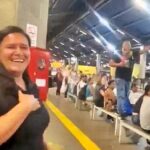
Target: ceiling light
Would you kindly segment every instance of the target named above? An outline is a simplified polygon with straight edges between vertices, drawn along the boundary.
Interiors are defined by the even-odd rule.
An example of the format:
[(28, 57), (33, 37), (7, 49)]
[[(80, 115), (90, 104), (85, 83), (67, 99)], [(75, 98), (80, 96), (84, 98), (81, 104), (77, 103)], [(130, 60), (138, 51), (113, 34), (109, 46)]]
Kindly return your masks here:
[(81, 33), (85, 35), (87, 35), (87, 33), (81, 30), (80, 31)]
[(73, 55), (72, 53), (71, 56), (75, 57), (74, 53)]
[(52, 51), (52, 49), (50, 48), (48, 49)]
[(131, 39), (134, 41), (138, 43), (141, 43), (137, 40), (135, 39)]
[(74, 42), (74, 39), (70, 38), (68, 39), (73, 42)]
[(134, 1), (137, 6), (138, 7), (143, 9), (147, 11), (148, 9), (149, 11), (147, 3), (143, 0), (134, 0)]
[(114, 45), (110, 43), (107, 43), (107, 48), (113, 51), (116, 49)]
[(85, 45), (81, 43), (80, 45), (85, 48), (86, 46)]
[(91, 50), (93, 53), (97, 53), (95, 50), (91, 49)]
[(57, 46), (53, 46), (58, 49), (60, 47)]
[(123, 35), (125, 35), (125, 33), (119, 29), (115, 30), (117, 31)]
[(65, 54), (64, 57), (67, 57)]
[(95, 36), (94, 38), (97, 43), (101, 44), (102, 43), (100, 39)]
[(99, 17), (100, 24), (101, 22), (104, 26), (109, 27), (110, 27), (109, 23), (105, 18), (101, 17)]
[(140, 50), (143, 50), (144, 48), (143, 44), (141, 47), (140, 45)]
[(65, 51), (63, 52), (67, 53), (69, 52)]
[(60, 42), (61, 45), (64, 45), (64, 43)]
[(74, 48), (70, 47), (70, 49), (75, 50)]

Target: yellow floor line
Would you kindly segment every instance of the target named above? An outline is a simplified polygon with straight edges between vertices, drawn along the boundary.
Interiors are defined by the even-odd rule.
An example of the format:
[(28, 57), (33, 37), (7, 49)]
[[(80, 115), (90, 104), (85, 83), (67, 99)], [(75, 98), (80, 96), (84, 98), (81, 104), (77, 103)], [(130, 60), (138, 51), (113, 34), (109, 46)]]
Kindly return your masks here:
[(92, 139), (90, 139), (78, 128), (60, 111), (59, 110), (59, 109), (54, 106), (48, 99), (46, 102), (45, 102), (48, 107), (56, 116), (63, 124), (72, 134), (80, 143), (85, 149), (86, 150), (102, 150), (92, 141), (90, 140)]

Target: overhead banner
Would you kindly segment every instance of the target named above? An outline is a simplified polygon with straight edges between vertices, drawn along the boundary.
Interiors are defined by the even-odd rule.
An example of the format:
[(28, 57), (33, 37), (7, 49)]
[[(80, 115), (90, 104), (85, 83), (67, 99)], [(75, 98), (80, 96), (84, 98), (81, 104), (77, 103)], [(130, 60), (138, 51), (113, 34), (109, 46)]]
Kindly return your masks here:
[(31, 24), (27, 24), (26, 31), (26, 32), (29, 36), (31, 40), (31, 46), (36, 47), (37, 45), (37, 26)]
[(78, 71), (82, 71), (84, 73), (82, 74), (91, 75), (96, 74), (96, 67), (92, 66), (90, 66), (78, 65)]

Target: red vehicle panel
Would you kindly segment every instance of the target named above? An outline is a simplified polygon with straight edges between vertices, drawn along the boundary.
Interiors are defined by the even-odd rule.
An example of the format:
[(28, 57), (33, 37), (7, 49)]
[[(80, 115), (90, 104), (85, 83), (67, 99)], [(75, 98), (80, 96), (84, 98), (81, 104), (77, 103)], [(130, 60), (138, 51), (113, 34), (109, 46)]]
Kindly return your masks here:
[(47, 50), (35, 47), (36, 48), (31, 48), (31, 60), (28, 68), (28, 72), (31, 80), (35, 83), (37, 84), (39, 91), (41, 101), (42, 100), (46, 100), (48, 91), (48, 78), (50, 63), (50, 54)]

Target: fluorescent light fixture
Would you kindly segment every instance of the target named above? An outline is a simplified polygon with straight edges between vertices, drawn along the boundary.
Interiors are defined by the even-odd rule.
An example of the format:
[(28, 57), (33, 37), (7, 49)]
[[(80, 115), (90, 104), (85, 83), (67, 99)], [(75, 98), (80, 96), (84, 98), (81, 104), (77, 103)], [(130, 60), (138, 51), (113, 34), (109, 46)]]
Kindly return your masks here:
[(57, 46), (53, 46), (58, 49), (60, 47)]
[(75, 57), (74, 53), (73, 55), (72, 53), (71, 56)]
[(85, 45), (81, 43), (80, 45), (85, 48), (86, 46)]
[(102, 43), (100, 39), (95, 36), (94, 38), (97, 43), (101, 44)]
[(90, 62), (87, 62), (87, 64), (90, 64)]
[(67, 53), (69, 52), (65, 51), (63, 52)]
[(71, 50), (76, 50), (74, 48), (70, 47)]
[(74, 42), (74, 39), (70, 38), (68, 39), (73, 42)]
[(99, 20), (99, 22), (108, 28), (111, 32), (115, 34), (114, 30), (113, 29), (109, 23), (107, 19), (103, 18), (100, 14), (93, 9), (92, 10), (95, 15)]
[(131, 39), (134, 41), (138, 43), (141, 43), (137, 40), (135, 39)]
[(87, 35), (87, 33), (81, 30), (80, 31), (81, 33), (85, 35)]
[(91, 49), (91, 50), (93, 53), (97, 53), (95, 50)]
[(143, 50), (144, 48), (143, 44), (141, 47), (140, 45), (140, 50)]
[(50, 48), (48, 49), (52, 51), (52, 48)]
[(125, 35), (125, 33), (119, 29), (115, 30), (118, 31), (120, 34)]
[(65, 54), (64, 57), (67, 57)]
[(107, 43), (107, 48), (113, 51), (116, 49), (114, 45), (110, 43)]
[(64, 45), (64, 43), (60, 42), (61, 45)]
[(99, 17), (100, 24), (101, 22), (104, 26), (109, 27), (110, 27), (110, 25), (108, 21), (104, 18), (103, 17)]
[(148, 8), (148, 4), (143, 0), (134, 0), (134, 1), (137, 6), (138, 7), (143, 9), (147, 11), (150, 10)]

